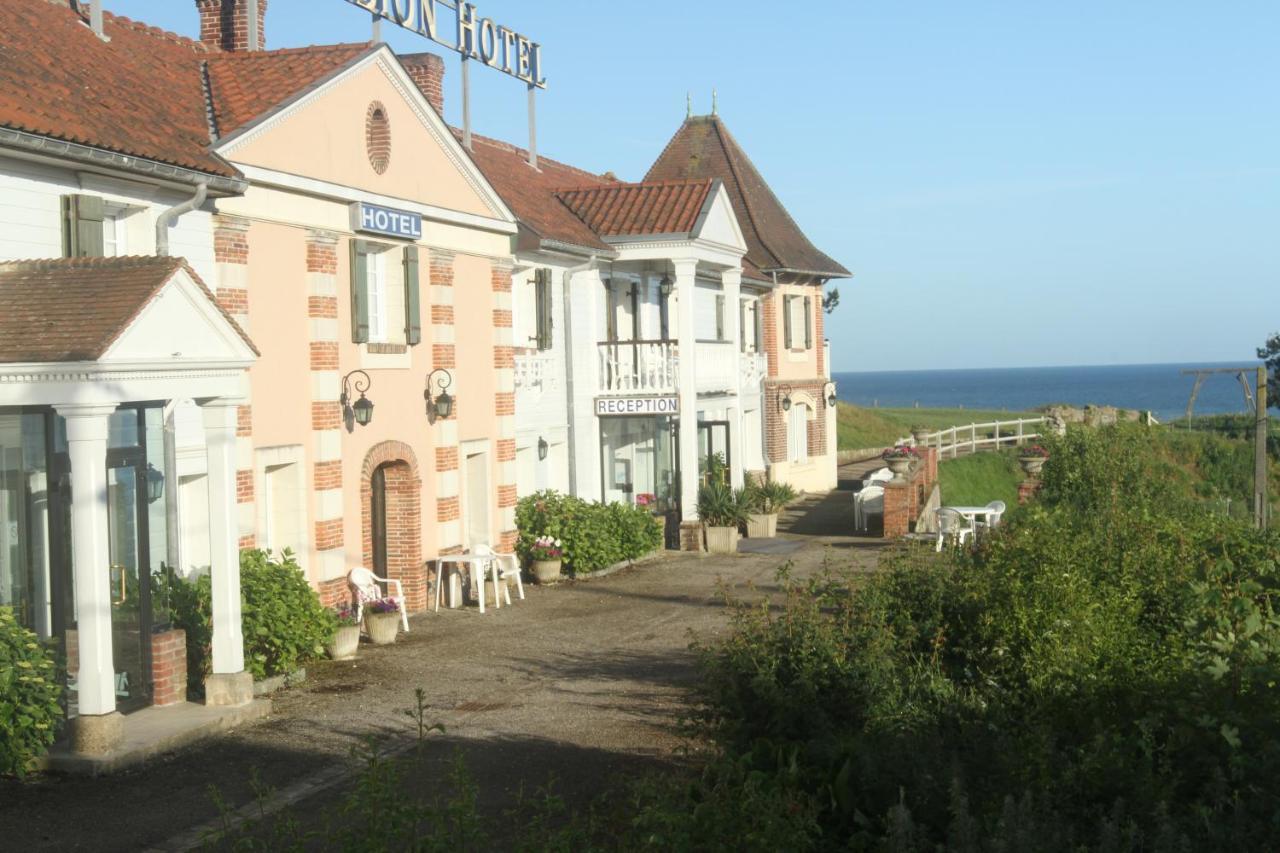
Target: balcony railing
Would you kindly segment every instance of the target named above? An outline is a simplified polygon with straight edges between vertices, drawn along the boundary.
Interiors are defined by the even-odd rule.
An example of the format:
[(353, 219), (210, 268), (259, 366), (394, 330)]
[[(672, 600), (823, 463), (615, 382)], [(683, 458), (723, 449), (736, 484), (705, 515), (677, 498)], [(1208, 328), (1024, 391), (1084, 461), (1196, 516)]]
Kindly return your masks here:
[(668, 394), (677, 392), (678, 348), (674, 341), (651, 340), (601, 342), (598, 346), (599, 372), (599, 393), (603, 395), (618, 394)]
[(759, 393), (761, 387), (761, 383), (767, 374), (767, 359), (765, 354), (756, 352), (742, 352), (740, 358), (741, 391), (745, 394)]
[(514, 378), (515, 388), (519, 391), (536, 394), (549, 392), (559, 387), (558, 358), (551, 352), (540, 351), (538, 352), (517, 354), (514, 358)]
[(696, 387), (699, 392), (726, 392), (735, 391), (737, 387), (738, 354), (732, 342), (726, 341), (700, 341), (695, 344), (695, 371), (697, 379)]

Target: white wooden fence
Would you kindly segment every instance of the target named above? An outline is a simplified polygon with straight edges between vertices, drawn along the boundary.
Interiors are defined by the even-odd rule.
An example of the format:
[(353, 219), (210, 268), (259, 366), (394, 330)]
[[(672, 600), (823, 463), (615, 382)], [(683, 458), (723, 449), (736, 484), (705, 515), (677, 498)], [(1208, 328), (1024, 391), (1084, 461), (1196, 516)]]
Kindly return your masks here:
[(926, 434), (918, 445), (937, 448), (939, 458), (955, 458), (959, 455), (973, 453), (982, 450), (997, 450), (1005, 446), (1021, 446), (1029, 440), (1038, 438), (1040, 425), (1046, 423), (1047, 419), (1042, 417), (1001, 421), (996, 421), (959, 426)]

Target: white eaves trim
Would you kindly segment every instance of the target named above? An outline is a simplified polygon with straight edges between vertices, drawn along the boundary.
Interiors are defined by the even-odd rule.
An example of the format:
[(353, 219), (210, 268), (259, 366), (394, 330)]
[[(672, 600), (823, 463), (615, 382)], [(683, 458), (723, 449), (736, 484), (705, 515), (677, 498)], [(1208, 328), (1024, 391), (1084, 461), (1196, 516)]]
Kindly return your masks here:
[(506, 234), (516, 234), (517, 226), (514, 220), (486, 217), (395, 197), (373, 193), (343, 185), (266, 168), (236, 163), (237, 167), (252, 184), (294, 191), (319, 198), (347, 203), (361, 201), (418, 213), (428, 220)]
[(412, 109), (422, 125), (438, 144), (472, 189), (481, 197), (496, 219), (515, 225), (516, 217), (478, 168), (443, 120), (414, 83), (389, 47), (384, 44), (364, 57), (280, 105), (276, 109), (224, 138), (214, 148), (215, 153), (230, 161), (236, 148), (254, 140), (273, 129), (289, 117), (322, 97), (348, 77), (356, 74), (375, 63)]

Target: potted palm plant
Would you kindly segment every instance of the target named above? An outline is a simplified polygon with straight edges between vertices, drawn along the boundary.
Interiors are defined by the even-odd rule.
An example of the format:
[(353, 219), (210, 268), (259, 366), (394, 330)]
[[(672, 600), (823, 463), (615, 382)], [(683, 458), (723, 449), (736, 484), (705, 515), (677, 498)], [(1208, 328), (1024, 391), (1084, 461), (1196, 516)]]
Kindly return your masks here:
[(739, 527), (746, 519), (746, 497), (743, 490), (734, 490), (725, 482), (712, 480), (699, 489), (697, 507), (698, 514), (704, 525), (707, 551), (711, 553), (737, 553)]
[(329, 657), (334, 660), (347, 660), (355, 657), (359, 643), (360, 628), (355, 609), (348, 604), (344, 603), (334, 610), (336, 628), (333, 637), (326, 646), (326, 651)]
[(385, 645), (394, 643), (397, 637), (401, 619), (399, 603), (393, 598), (387, 597), (366, 603), (364, 607), (364, 616), (365, 626), (371, 641), (378, 645)]
[(562, 559), (563, 553), (561, 540), (544, 535), (536, 538), (531, 549), (531, 567), (534, 580), (540, 584), (548, 584), (558, 582), (561, 578)]
[(760, 482), (748, 477), (746, 488), (747, 516), (747, 534), (749, 538), (771, 538), (776, 536), (778, 515), (781, 509), (796, 498), (796, 492), (790, 485), (776, 481)]

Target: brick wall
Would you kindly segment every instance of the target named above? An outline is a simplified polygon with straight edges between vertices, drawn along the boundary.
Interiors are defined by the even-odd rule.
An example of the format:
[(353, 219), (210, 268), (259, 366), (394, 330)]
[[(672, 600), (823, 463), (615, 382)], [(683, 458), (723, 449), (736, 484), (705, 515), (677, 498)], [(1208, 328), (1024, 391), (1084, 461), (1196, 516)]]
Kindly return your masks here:
[(901, 479), (895, 479), (884, 483), (883, 536), (887, 538), (901, 537), (914, 530), (917, 522), (926, 505), (930, 494), (937, 480), (937, 448), (922, 448), (923, 456), (912, 470)]
[(185, 702), (187, 698), (187, 663), (185, 631), (181, 629), (174, 629), (163, 633), (153, 634), (151, 640), (153, 700), (152, 704), (156, 706), (165, 706)]
[[(249, 29), (248, 0), (195, 0), (200, 19), (200, 39), (204, 44), (227, 51), (246, 51), (249, 47)], [(257, 28), (258, 38), (257, 50), (265, 49), (265, 18), (268, 0), (258, 0)]]
[(445, 71), (444, 62), (440, 56), (431, 53), (399, 54), (400, 61), (415, 84), (439, 114), (443, 115), (444, 104), (443, 87), (443, 79)]
[(766, 463), (787, 462), (787, 436), (789, 412), (783, 410), (780, 404), (788, 389), (793, 399), (800, 394), (807, 394), (812, 400), (813, 405), (809, 414), (808, 437), (807, 449), (810, 457), (827, 455), (828, 442), (826, 408), (824, 393), (826, 382), (824, 378), (805, 380), (782, 380), (770, 378), (765, 381), (762, 402), (764, 409), (764, 447)]
[(362, 468), (360, 488), (363, 566), (374, 568), (372, 509), (372, 478), (378, 469), (382, 469), (385, 491), (387, 577), (401, 581), (408, 612), (420, 612), (427, 607), (429, 580), (422, 553), (422, 511), (421, 504), (422, 482), (416, 457), (410, 445), (397, 441), (383, 441), (371, 448), (366, 455)]

